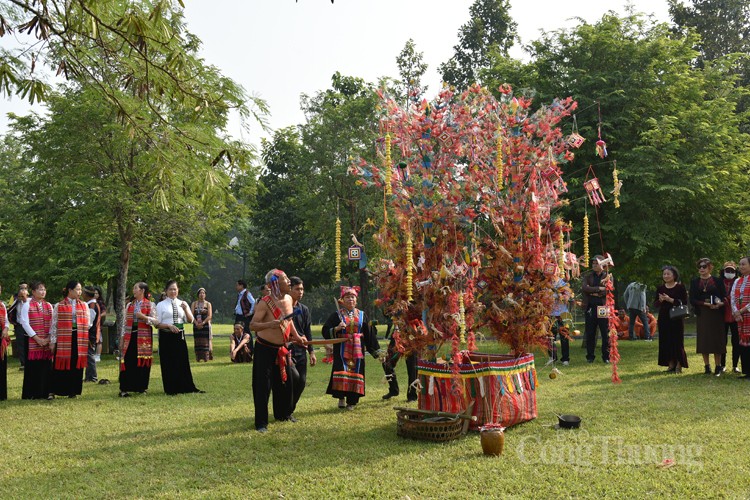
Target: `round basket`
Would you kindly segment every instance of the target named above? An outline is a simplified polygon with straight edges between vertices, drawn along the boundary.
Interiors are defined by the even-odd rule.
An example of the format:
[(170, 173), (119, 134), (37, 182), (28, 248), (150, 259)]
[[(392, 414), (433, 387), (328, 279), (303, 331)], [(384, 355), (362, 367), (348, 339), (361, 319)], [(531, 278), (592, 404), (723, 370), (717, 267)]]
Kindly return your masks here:
[(444, 417), (440, 419), (425, 419), (423, 415), (419, 415), (403, 411), (397, 411), (397, 435), (403, 437), (438, 442), (448, 441), (456, 439), (461, 436), (464, 424), (460, 417), (451, 418)]

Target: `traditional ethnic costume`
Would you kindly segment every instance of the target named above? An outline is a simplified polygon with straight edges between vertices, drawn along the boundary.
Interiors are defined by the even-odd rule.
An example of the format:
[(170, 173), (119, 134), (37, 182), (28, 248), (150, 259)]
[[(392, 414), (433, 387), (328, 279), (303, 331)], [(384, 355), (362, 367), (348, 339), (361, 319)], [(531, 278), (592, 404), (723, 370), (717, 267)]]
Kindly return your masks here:
[(252, 358), (251, 353), (249, 348), (249, 344), (252, 340), (249, 334), (244, 331), (239, 337), (234, 333), (231, 334), (230, 339), (230, 350), (234, 349), (238, 345), (247, 337), (248, 341), (237, 353), (234, 359), (230, 359), (234, 363), (248, 363), (252, 362)]
[[(672, 306), (686, 305), (688, 300), (686, 287), (681, 283), (676, 283), (672, 288), (662, 285), (657, 288), (655, 306), (658, 310), (658, 365), (660, 366), (688, 368), (688, 362), (684, 346), (684, 318), (671, 319), (669, 313)], [(657, 299), (662, 293), (674, 299), (674, 303), (667, 301), (662, 302)]]
[(50, 380), (52, 368), (52, 355), (49, 345), (41, 346), (32, 338), (38, 335), (40, 339), (48, 340), (52, 321), (53, 308), (47, 301), (33, 298), (20, 305), (18, 316), (19, 322), (26, 333), (23, 337), (26, 355), (22, 393), (22, 399), (47, 399), (51, 393)]
[[(273, 393), (273, 413), (276, 420), (288, 420), (291, 414), (293, 383), (289, 374), (289, 368), (292, 364), (290, 352), (287, 346), (292, 326), (292, 320), (283, 320), (281, 326), (285, 343), (280, 345), (267, 341), (256, 335), (253, 365), (253, 392), (255, 415), (255, 425), (256, 429), (266, 428), (268, 424), (268, 397)], [(260, 299), (271, 311), (275, 319), (281, 319), (283, 313), (271, 295)]]
[(726, 354), (726, 339), (724, 335), (724, 308), (714, 309), (703, 305), (707, 302), (723, 301), (726, 295), (722, 279), (710, 276), (706, 279), (696, 277), (691, 281), (690, 292), (690, 298), (696, 317), (696, 329), (697, 333), (696, 352), (700, 354)]
[(151, 368), (153, 360), (153, 333), (151, 325), (137, 317), (138, 311), (152, 319), (153, 324), (157, 322), (156, 313), (156, 307), (149, 299), (131, 301), (127, 306), (125, 324), (122, 333), (122, 347), (120, 361), (119, 386), (121, 395), (130, 392), (145, 393), (148, 388)]
[[(9, 342), (8, 338), (3, 337), (0, 340), (0, 401), (7, 399), (7, 349)], [(8, 321), (6, 305), (0, 300), (0, 336), (2, 335), (2, 331), (8, 328), (9, 323)]]
[(83, 381), (83, 371), (87, 363), (90, 314), (87, 304), (78, 299), (67, 298), (55, 305), (53, 312), (50, 333), (51, 343), (56, 344), (56, 350), (53, 359), (53, 369), (51, 377), (51, 392), (56, 395), (74, 397), (81, 394)]
[(184, 334), (185, 313), (181, 306), (182, 301), (178, 299), (172, 300), (168, 298), (159, 302), (156, 308), (157, 320), (159, 324), (169, 324), (174, 325), (180, 330), (177, 334), (168, 329), (159, 329), (159, 352), (162, 378), (165, 394), (172, 395), (186, 393), (202, 392), (194, 384), (189, 361), (189, 356)]
[[(742, 372), (746, 377), (750, 377), (750, 312), (743, 310), (741, 319), (738, 323), (739, 342), (740, 352), (740, 360), (742, 367)], [(750, 276), (743, 276), (735, 281), (731, 294), (731, 303), (732, 311), (736, 312), (747, 306), (750, 301)]]
[[(325, 338), (347, 338), (347, 341), (333, 346), (333, 352), (334, 356), (331, 377), (326, 392), (339, 400), (346, 399), (346, 405), (350, 407), (356, 405), (361, 397), (365, 395), (365, 365), (364, 352), (365, 348), (373, 357), (378, 358), (380, 347), (376, 336), (364, 311), (355, 308), (351, 311), (345, 308), (341, 308), (329, 317), (323, 327), (323, 334)], [(350, 294), (358, 295), (358, 287), (342, 287), (341, 297)], [(346, 328), (336, 333), (334, 328), (344, 321)]]
[[(194, 345), (194, 350), (197, 361), (208, 361), (213, 359), (211, 347), (211, 323), (206, 321), (200, 329), (194, 323), (193, 327)], [(202, 304), (196, 301), (194, 311), (193, 309), (194, 321), (196, 322), (200, 319), (207, 319), (209, 310), (208, 307), (209, 303), (204, 301)]]

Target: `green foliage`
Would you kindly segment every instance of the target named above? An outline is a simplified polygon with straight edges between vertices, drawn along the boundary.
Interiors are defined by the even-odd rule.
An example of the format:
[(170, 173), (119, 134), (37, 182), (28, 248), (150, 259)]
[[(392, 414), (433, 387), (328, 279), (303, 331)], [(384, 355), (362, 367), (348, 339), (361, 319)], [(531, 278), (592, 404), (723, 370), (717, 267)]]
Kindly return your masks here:
[[(507, 74), (519, 80), (513, 83), (533, 87), (541, 103), (557, 96), (573, 96), (579, 103), (578, 117), (579, 132), (587, 139), (564, 177), (568, 184), (571, 205), (562, 211), (563, 218), (573, 221), (575, 238), (581, 238), (584, 208), (592, 221), (591, 241), (592, 254), (601, 250), (613, 253), (620, 272), (649, 283), (650, 274), (666, 262), (690, 269), (696, 259), (707, 254), (717, 260), (735, 258), (745, 250), (747, 214), (740, 207), (747, 203), (747, 195), (742, 180), (750, 157), (747, 136), (739, 131), (739, 117), (734, 111), (741, 92), (735, 87), (729, 61), (721, 60), (702, 68), (694, 68), (696, 35), (675, 36), (665, 24), (657, 24), (633, 13), (622, 18), (609, 13), (595, 24), (582, 23), (571, 29), (548, 33), (531, 45), (532, 62), (525, 69), (502, 58), (495, 58), (498, 74), (484, 73), (496, 86)], [(602, 205), (597, 213), (603, 234), (596, 234), (596, 218), (581, 185), (591, 164), (609, 200), (613, 188), (611, 160), (616, 160), (620, 179), (623, 183), (620, 209), (614, 209), (611, 202)], [(593, 153), (597, 134), (597, 105), (601, 105), (602, 135), (610, 154), (604, 161)], [(583, 246), (577, 241), (572, 251), (580, 254)]]
[(439, 70), (442, 76), (443, 81), (460, 89), (465, 88), (478, 81), (478, 73), (480, 69), (488, 67), (493, 53), (507, 55), (508, 51), (512, 46), (516, 37), (516, 24), (509, 15), (510, 4), (509, 0), (475, 0), (469, 10), (470, 20), (459, 28), (458, 34), (459, 42), (454, 48), (454, 55), (446, 62), (440, 65)]
[(413, 39), (408, 39), (403, 48), (396, 59), (400, 80), (397, 85), (396, 92), (399, 102), (405, 102), (408, 97), (418, 101), (423, 96), (428, 89), (428, 86), (422, 86), (422, 78), (427, 70), (428, 66), (424, 61), (424, 57), (423, 52), (418, 52)]
[[(382, 192), (367, 192), (357, 185), (355, 178), (347, 173), (350, 161), (357, 158), (365, 158), (371, 160), (375, 157), (375, 141), (377, 137), (377, 96), (372, 86), (359, 78), (349, 77), (337, 73), (332, 76), (332, 88), (318, 93), (314, 97), (303, 96), (302, 105), (308, 121), (301, 128), (301, 136), (304, 147), (304, 158), (310, 172), (310, 183), (314, 187), (303, 204), (310, 230), (321, 242), (320, 251), (328, 269), (328, 276), (334, 277), (334, 263), (335, 219), (340, 216), (342, 224), (342, 254), (350, 243), (350, 234), (356, 234), (369, 250), (367, 235), (376, 228), (367, 225), (368, 219), (374, 222), (382, 205)], [(359, 281), (355, 275), (341, 276), (344, 282)], [(342, 267), (345, 274), (347, 266), (344, 261)]]
[[(22, 375), (14, 358), (8, 363), (9, 400), (0, 402), (4, 420), (3, 467), (0, 471), (4, 498), (156, 497), (205, 498), (438, 498), (442, 499), (531, 498), (702, 498), (735, 497), (750, 489), (750, 482), (738, 443), (745, 439), (748, 383), (729, 373), (719, 378), (702, 375), (702, 363), (692, 338), (686, 344), (691, 368), (680, 375), (665, 375), (656, 364), (655, 342), (623, 342), (622, 384), (611, 385), (609, 366), (598, 363), (587, 365), (579, 341), (571, 343), (571, 363), (556, 380), (549, 380), (545, 353), (537, 355), (539, 417), (534, 421), (507, 429), (502, 457), (483, 456), (478, 433), (472, 432), (458, 440), (439, 443), (398, 438), (394, 406), (414, 406), (405, 402), (406, 369), (403, 360), (396, 366), (402, 394), (386, 402), (379, 397), (387, 392), (380, 365), (370, 357), (367, 361), (366, 395), (354, 411), (337, 410), (336, 400), (325, 394), (331, 366), (323, 364), (308, 368), (308, 384), (295, 413), (298, 423), (270, 421), (268, 434), (254, 432), (250, 365), (232, 365), (228, 360), (228, 339), (224, 337), (214, 339), (214, 361), (191, 365), (196, 384), (207, 394), (163, 395), (158, 356), (152, 369), (149, 394), (117, 398), (117, 363), (108, 355), (99, 366), (99, 376), (115, 382), (110, 385), (85, 384), (82, 396), (72, 401), (62, 397), (54, 401), (20, 401)], [(582, 428), (576, 431), (554, 430), (555, 413), (572, 413), (582, 416)], [(230, 325), (216, 325), (215, 333), (227, 335)], [(299, 464), (290, 472), (280, 472), (280, 464)], [(670, 469), (659, 466), (665, 458), (676, 461)], [(495, 343), (484, 343), (480, 348), (494, 350)]]

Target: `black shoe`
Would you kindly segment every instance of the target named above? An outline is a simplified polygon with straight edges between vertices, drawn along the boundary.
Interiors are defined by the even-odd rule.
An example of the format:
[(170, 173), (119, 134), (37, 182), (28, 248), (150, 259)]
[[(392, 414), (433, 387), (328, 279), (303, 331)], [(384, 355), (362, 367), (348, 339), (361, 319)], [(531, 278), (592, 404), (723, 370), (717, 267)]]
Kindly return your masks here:
[(127, 392), (122, 391), (119, 393), (119, 397), (123, 398), (126, 397), (130, 397), (130, 394)]
[(587, 359), (587, 362), (590, 364), (594, 363), (594, 359)]
[(411, 396), (407, 397), (407, 402), (414, 402), (418, 401), (418, 396)]
[(286, 420), (290, 422), (295, 423), (299, 421), (292, 415), (290, 415)]
[(382, 396), (383, 401), (384, 400), (388, 400), (394, 397), (399, 395), (399, 392), (395, 392), (389, 391), (386, 395)]
[(704, 374), (711, 374), (712, 372), (710, 367), (711, 366), (707, 364), (704, 368)]
[(719, 365), (718, 364), (715, 368), (715, 375), (716, 377), (720, 377), (723, 371), (723, 367)]
[(676, 368), (667, 368), (669, 369), (665, 370), (665, 373), (674, 373), (676, 372)]

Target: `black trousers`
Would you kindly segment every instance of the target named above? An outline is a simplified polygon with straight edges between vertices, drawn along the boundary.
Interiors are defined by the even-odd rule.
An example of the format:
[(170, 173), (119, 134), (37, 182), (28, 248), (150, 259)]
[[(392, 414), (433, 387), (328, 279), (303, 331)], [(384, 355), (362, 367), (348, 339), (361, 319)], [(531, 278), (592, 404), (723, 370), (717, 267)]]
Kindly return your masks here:
[(585, 315), (585, 337), (587, 353), (586, 357), (589, 362), (595, 360), (595, 351), (597, 340), (597, 327), (601, 331), (602, 343), (601, 353), (603, 361), (609, 361), (609, 322), (608, 318), (597, 318), (597, 305), (588, 305)]
[[(737, 368), (740, 358), (740, 351), (738, 327), (737, 322), (732, 322), (730, 323), (725, 323), (725, 344), (726, 344), (728, 335), (731, 331), (732, 359), (732, 367)], [(726, 367), (726, 353), (723, 353), (721, 360), (721, 365)]]
[(307, 370), (308, 366), (307, 361), (307, 351), (301, 348), (293, 347), (293, 354), (292, 358), (295, 368), (294, 370), (289, 370), (292, 386), (291, 390), (292, 394), (292, 399), (290, 415), (295, 412), (297, 404), (306, 386)]
[[(395, 369), (400, 358), (401, 354), (396, 350), (395, 339), (391, 337), (383, 367), (389, 386), (389, 393), (393, 395), (398, 395), (400, 391)], [(411, 385), (417, 378), (417, 355), (413, 353), (406, 357), (406, 364), (408, 381), (407, 394), (407, 399), (413, 400), (417, 400), (417, 390)]]
[(20, 362), (21, 367), (24, 367), (26, 361), (27, 343), (26, 339), (28, 338), (22, 326), (18, 325), (14, 325), (14, 331), (16, 340), (13, 346)]
[(254, 351), (253, 341), (253, 337), (252, 333), (250, 329), (250, 323), (252, 319), (252, 315), (247, 317), (243, 315), (239, 314), (235, 314), (235, 324), (239, 323), (243, 325), (244, 332), (250, 335), (250, 339), (247, 345), (252, 355)]
[(276, 362), (277, 358), (278, 348), (270, 347), (256, 340), (255, 347), (255, 356), (253, 366), (252, 384), (255, 413), (255, 428), (259, 429), (268, 426), (268, 401), (271, 394), (273, 394), (273, 412), (275, 420), (287, 420), (291, 414), (292, 400), (292, 377), (288, 377), (286, 383), (282, 382), (280, 371)]

